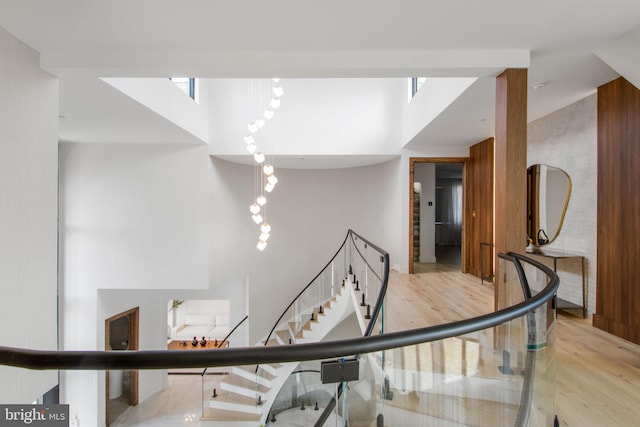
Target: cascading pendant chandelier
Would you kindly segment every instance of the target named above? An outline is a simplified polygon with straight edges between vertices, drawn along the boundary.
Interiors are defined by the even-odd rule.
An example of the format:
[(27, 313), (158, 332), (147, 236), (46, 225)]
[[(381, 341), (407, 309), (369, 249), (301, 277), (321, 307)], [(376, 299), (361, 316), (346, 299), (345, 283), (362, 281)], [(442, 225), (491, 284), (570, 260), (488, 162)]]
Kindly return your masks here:
[(281, 99), (284, 93), (279, 77), (268, 80), (269, 96), (263, 96), (266, 92), (263, 82), (259, 82), (257, 93), (252, 94), (259, 102), (262, 113), (259, 117), (247, 124), (248, 133), (244, 137), (245, 148), (253, 157), (255, 168), (255, 175), (254, 200), (249, 209), (252, 219), (259, 227), (260, 232), (256, 248), (262, 252), (267, 246), (267, 241), (270, 237), (271, 227), (267, 221), (266, 207), (267, 201), (266, 193), (271, 193), (278, 182), (272, 160), (260, 148), (257, 141), (260, 131), (274, 115), (275, 111), (280, 107)]

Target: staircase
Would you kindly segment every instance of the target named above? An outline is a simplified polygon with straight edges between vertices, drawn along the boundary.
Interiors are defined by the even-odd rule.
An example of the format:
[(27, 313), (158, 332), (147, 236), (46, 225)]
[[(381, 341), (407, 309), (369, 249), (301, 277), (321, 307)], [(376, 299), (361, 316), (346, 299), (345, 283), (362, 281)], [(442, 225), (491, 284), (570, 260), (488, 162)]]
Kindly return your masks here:
[[(260, 365), (257, 371), (255, 365), (235, 367), (231, 368), (228, 374), (222, 380), (217, 397), (211, 397), (204, 405), (202, 421), (211, 426), (255, 427), (266, 423), (271, 405), (285, 382), (298, 365), (298, 361), (273, 365)], [(274, 331), (266, 346), (279, 346), (304, 343), (319, 342), (334, 328), (357, 308), (361, 311), (356, 301), (355, 284), (348, 281), (342, 286), (337, 286), (337, 290), (333, 296), (325, 301), (314, 310), (311, 318), (302, 324), (291, 321), (285, 321)], [(264, 338), (256, 346), (265, 346)], [(359, 320), (362, 328), (363, 321)]]

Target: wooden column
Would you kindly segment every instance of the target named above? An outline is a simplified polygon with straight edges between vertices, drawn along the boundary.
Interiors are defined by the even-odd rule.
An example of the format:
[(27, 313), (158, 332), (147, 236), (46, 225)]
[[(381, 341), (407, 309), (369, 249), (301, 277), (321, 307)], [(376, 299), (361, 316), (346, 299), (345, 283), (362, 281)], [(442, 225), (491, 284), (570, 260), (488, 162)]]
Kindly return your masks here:
[[(527, 69), (507, 69), (496, 78), (495, 144), (495, 253), (524, 252), (526, 248), (526, 197), (527, 193), (526, 178), (527, 102)], [(504, 284), (504, 278), (499, 269), (499, 263), (496, 258), (495, 297), (495, 305), (496, 309), (506, 306), (501, 300), (501, 291)]]
[(593, 325), (608, 332), (635, 343), (640, 344), (640, 233), (640, 90), (623, 78), (619, 78), (598, 88), (597, 108), (598, 126), (597, 178), (598, 188), (597, 213), (597, 269), (596, 312), (593, 317)]

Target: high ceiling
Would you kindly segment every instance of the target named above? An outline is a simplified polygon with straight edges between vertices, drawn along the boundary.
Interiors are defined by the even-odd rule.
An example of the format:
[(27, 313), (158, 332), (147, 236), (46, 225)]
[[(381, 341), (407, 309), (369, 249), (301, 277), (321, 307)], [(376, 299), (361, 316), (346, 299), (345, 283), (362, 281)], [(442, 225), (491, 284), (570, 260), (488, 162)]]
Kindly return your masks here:
[[(492, 78), (506, 67), (529, 67), (529, 120), (536, 119), (594, 92), (597, 86), (621, 75), (640, 86), (640, 0), (540, 0), (536, 1), (506, 0), (463, 1), (459, 0), (415, 0), (379, 1), (363, 0), (314, 2), (307, 0), (238, 1), (96, 0), (0, 0), (0, 26), (40, 52), (42, 67), (63, 79), (81, 77), (165, 77), (173, 75), (205, 77), (359, 77), (461, 76), (479, 77), (476, 90), (462, 96), (450, 113), (444, 114), (416, 138), (411, 147), (419, 149), (427, 140), (440, 139), (472, 110), (491, 123), (493, 117), (491, 101), (479, 98), (491, 91)], [(491, 126), (484, 124), (482, 132), (490, 131)]]

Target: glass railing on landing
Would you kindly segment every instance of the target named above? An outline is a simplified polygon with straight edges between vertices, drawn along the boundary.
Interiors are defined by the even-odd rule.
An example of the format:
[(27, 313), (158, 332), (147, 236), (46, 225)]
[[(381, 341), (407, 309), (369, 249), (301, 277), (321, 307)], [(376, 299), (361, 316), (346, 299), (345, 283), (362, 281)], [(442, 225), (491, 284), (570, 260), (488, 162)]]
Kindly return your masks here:
[[(353, 381), (336, 383), (332, 397), (320, 417), (313, 415), (313, 425), (391, 425), (542, 426), (554, 425), (555, 343), (555, 311), (550, 303), (557, 285), (556, 277), (540, 274), (540, 267), (517, 255), (501, 255), (499, 268), (506, 280), (501, 290), (503, 298), (510, 304), (501, 313), (512, 312), (504, 321), (469, 330), (470, 325), (485, 322), (479, 318), (423, 329), (431, 334), (439, 329), (459, 329), (462, 333), (457, 335), (446, 333), (441, 339), (428, 339), (421, 343), (359, 354), (359, 378)], [(280, 412), (289, 419), (308, 415), (294, 405), (281, 411), (279, 407), (272, 410), (273, 418), (281, 420)], [(528, 310), (523, 309), (533, 301), (527, 277), (540, 283), (534, 284), (547, 295), (537, 295), (536, 308)], [(489, 318), (495, 314), (480, 317)]]
[[(388, 279), (388, 271), (382, 271), (382, 283), (376, 302), (367, 301), (372, 319), (364, 328), (372, 332), (370, 336), (335, 339), (320, 342), (299, 340), (288, 344), (177, 352), (165, 351), (106, 352), (98, 351), (41, 351), (0, 347), (0, 364), (28, 369), (102, 370), (202, 368), (234, 367), (235, 375), (251, 381), (247, 404), (258, 415), (258, 422), (268, 422), (269, 409), (277, 402), (277, 396), (268, 398), (265, 382), (270, 381), (273, 389), (279, 390), (301, 362), (317, 363), (351, 357), (359, 361), (358, 380), (332, 384), (333, 414), (349, 424), (371, 425), (382, 418), (384, 425), (424, 425), (442, 423), (480, 425), (544, 425), (553, 416), (554, 334), (554, 311), (548, 303), (554, 298), (558, 284), (557, 276), (548, 268), (519, 255), (501, 255), (500, 270), (507, 281), (500, 293), (500, 311), (443, 325), (389, 333), (384, 326), (384, 288)], [(371, 296), (372, 275), (380, 268), (370, 244), (354, 234), (353, 238), (369, 265), (359, 261), (342, 247), (337, 253), (344, 261), (340, 264), (333, 258), (335, 271), (346, 274), (349, 283), (353, 274), (360, 289), (364, 286)], [(526, 291), (533, 280), (541, 283), (533, 288), (541, 290), (529, 298)], [(293, 365), (289, 373), (280, 377), (277, 373), (286, 364)], [(207, 393), (213, 395), (216, 385), (206, 384)], [(318, 305), (318, 300), (310, 297), (304, 305)], [(338, 275), (338, 285), (342, 288), (342, 277)], [(258, 376), (255, 370), (257, 364), (261, 366)], [(382, 261), (388, 267), (388, 256)]]
[(284, 383), (269, 410), (268, 423), (273, 423), (277, 421), (281, 425), (300, 424), (300, 420), (304, 420), (304, 425), (314, 425), (335, 394), (335, 386), (331, 384), (322, 384), (321, 377), (320, 364), (316, 362), (305, 362), (300, 365), (289, 377)]

